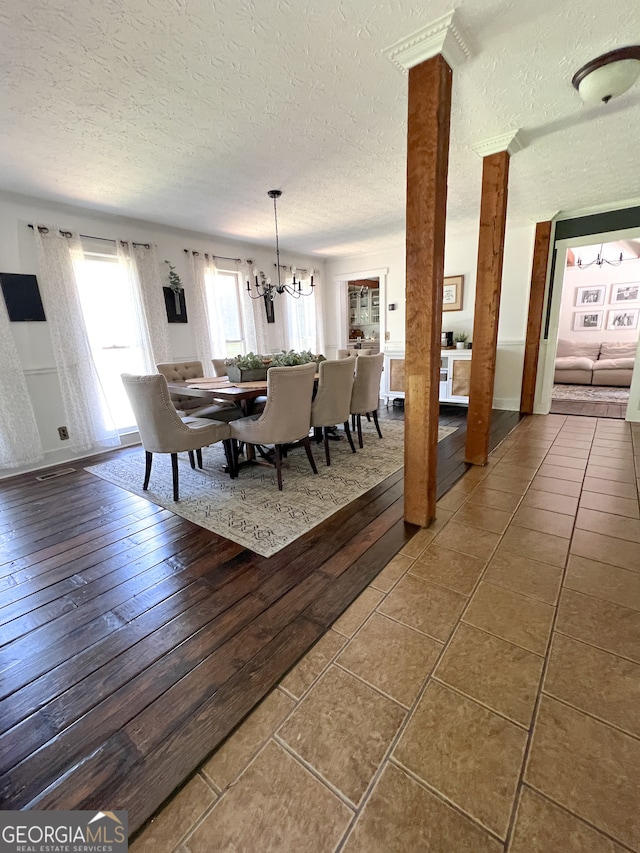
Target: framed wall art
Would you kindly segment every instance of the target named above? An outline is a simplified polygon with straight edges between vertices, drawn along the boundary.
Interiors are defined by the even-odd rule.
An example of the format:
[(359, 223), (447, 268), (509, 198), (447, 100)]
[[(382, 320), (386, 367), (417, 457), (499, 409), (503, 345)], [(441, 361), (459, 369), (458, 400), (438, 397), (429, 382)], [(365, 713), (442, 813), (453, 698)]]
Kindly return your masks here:
[(576, 307), (589, 307), (597, 305), (603, 305), (605, 301), (606, 285), (597, 285), (595, 286), (585, 286), (576, 288), (576, 294), (575, 303)]
[(32, 321), (45, 321), (46, 319), (36, 277), (35, 275), (0, 273), (0, 284), (6, 305), (9, 318), (11, 322)]
[(573, 330), (578, 331), (582, 330), (587, 331), (595, 331), (601, 329), (603, 320), (603, 311), (592, 311), (588, 312), (578, 312), (574, 313), (573, 324)]
[(455, 311), (462, 310), (463, 304), (463, 295), (464, 275), (445, 277), (443, 283), (443, 311)]
[(165, 286), (163, 289), (167, 319), (168, 323), (188, 323), (187, 315), (185, 297), (183, 288), (178, 293), (170, 287)]
[(640, 301), (640, 281), (633, 283), (612, 284), (611, 289), (610, 302), (616, 305), (622, 305)]
[(638, 326), (638, 317), (640, 309), (636, 308), (616, 308), (608, 312), (607, 325), (607, 330), (635, 330)]

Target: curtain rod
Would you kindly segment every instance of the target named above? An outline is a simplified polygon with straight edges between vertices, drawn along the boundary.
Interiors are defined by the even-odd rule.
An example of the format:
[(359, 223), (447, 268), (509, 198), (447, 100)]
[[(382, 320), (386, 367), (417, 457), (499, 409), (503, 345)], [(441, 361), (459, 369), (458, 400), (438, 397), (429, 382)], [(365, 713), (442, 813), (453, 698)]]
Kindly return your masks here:
[[(221, 256), (211, 253), (211, 257), (214, 259), (229, 260), (238, 263), (242, 263), (242, 259), (224, 256)], [(200, 252), (194, 250), (184, 249), (185, 255), (190, 253), (195, 256), (199, 256)], [(291, 269), (290, 266), (281, 264), (280, 268), (284, 270)], [(255, 262), (251, 259), (247, 259), (246, 262), (250, 267)], [(299, 271), (305, 274), (309, 271), (306, 269), (298, 268)], [(210, 254), (205, 252), (203, 256), (208, 259)], [(276, 267), (276, 263), (274, 262), (273, 266)]]
[[(212, 253), (211, 257), (215, 259), (228, 260), (233, 261), (237, 263), (242, 263), (242, 258), (236, 258), (216, 255)], [(183, 249), (184, 253), (188, 255), (190, 253), (197, 257), (200, 253), (198, 251), (194, 251), (187, 249)], [(209, 257), (209, 253), (203, 253), (205, 257)], [(251, 264), (252, 260), (248, 258), (247, 263)]]
[[(82, 234), (78, 234), (79, 238), (109, 242), (115, 244), (117, 243), (116, 239), (100, 237)], [(143, 246), (149, 250), (151, 244), (147, 243), (132, 242), (131, 245), (136, 246)], [(59, 229), (60, 234), (65, 237), (72, 237), (72, 232), (70, 231)], [(41, 233), (48, 233), (49, 229), (44, 226), (36, 226)], [(28, 227), (34, 231), (35, 227), (32, 223), (28, 223)], [(120, 241), (121, 245), (126, 245), (128, 241)]]

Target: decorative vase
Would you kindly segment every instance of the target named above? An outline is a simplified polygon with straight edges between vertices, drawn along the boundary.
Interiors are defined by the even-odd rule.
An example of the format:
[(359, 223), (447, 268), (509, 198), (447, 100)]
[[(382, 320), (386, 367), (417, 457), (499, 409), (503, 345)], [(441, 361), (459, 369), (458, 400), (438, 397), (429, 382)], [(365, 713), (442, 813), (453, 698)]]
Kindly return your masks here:
[(463, 350), (461, 349), (466, 349), (467, 345), (465, 341), (457, 341), (456, 344), (456, 349)]

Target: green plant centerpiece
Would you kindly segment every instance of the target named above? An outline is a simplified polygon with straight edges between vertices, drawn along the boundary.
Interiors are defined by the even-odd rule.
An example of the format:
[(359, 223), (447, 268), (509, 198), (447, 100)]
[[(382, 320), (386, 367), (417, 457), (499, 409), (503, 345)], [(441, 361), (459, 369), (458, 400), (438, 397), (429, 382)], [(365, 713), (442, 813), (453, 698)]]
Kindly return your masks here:
[(454, 341), (458, 349), (462, 349), (466, 348), (466, 344), (468, 337), (468, 333), (463, 331), (462, 332), (458, 332), (454, 334)]
[(324, 355), (315, 355), (308, 351), (298, 352), (291, 350), (287, 352), (277, 353), (273, 355), (261, 355), (251, 352), (245, 355), (240, 355), (227, 362), (227, 374), (230, 382), (265, 381), (268, 369), (275, 366), (293, 366), (315, 362), (316, 364), (325, 359)]

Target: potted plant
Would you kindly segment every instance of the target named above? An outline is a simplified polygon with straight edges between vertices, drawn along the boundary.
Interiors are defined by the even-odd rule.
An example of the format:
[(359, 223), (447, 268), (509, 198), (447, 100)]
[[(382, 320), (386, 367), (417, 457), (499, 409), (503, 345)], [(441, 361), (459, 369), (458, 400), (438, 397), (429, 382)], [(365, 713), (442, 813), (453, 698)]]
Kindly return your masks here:
[(273, 355), (261, 355), (251, 352), (246, 355), (241, 355), (227, 361), (227, 374), (230, 382), (265, 381), (267, 372), (270, 367), (295, 366), (312, 362), (319, 363), (327, 359), (322, 355), (315, 355), (308, 351), (298, 352), (291, 350), (287, 352), (277, 353)]
[(454, 340), (457, 349), (466, 349), (467, 345), (466, 343), (468, 338), (468, 333), (464, 332), (457, 332), (454, 336)]
[(266, 380), (267, 368), (264, 357), (249, 351), (248, 354), (235, 357), (232, 362), (228, 364), (227, 374), (230, 382), (239, 382), (262, 381)]

